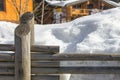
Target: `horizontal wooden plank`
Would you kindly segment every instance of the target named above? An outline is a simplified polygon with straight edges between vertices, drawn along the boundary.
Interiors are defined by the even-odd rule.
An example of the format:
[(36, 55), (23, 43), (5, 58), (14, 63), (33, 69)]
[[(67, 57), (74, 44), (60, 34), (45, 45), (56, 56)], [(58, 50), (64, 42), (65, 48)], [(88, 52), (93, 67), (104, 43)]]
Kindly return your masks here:
[(6, 68), (4, 67), (10, 68), (14, 68), (15, 64), (14, 62), (0, 62), (0, 68)]
[(59, 46), (49, 46), (37, 45), (32, 45), (31, 51), (34, 52), (59, 52)]
[(59, 80), (59, 76), (57, 75), (34, 75), (36, 76), (32, 76), (32, 80)]
[[(59, 46), (51, 46), (37, 45), (32, 45), (31, 50), (33, 52), (59, 52)], [(0, 51), (15, 51), (15, 48), (13, 44), (0, 44)]]
[[(32, 62), (32, 66), (33, 68), (46, 67), (59, 67), (59, 62), (49, 62), (51, 61), (47, 62), (43, 61), (45, 62)], [(14, 62), (0, 62), (0, 68), (6, 68), (4, 67), (10, 68), (14, 68), (15, 64)]]
[(14, 73), (14, 68), (0, 68), (0, 75), (13, 75)]
[(104, 66), (100, 67), (95, 67), (87, 66), (89, 67), (84, 66), (86, 67), (67, 67), (53, 68), (32, 68), (32, 73), (37, 74), (63, 74), (64, 72), (64, 74), (68, 73), (75, 74), (120, 74), (120, 67), (113, 67), (115, 66), (111, 67), (102, 67)]
[[(0, 61), (10, 61), (8, 62), (13, 61), (15, 60), (15, 53), (0, 53)], [(52, 53), (41, 52), (37, 53), (39, 52), (36, 53), (31, 53), (32, 55), (32, 60), (36, 61), (34, 60), (36, 60), (35, 58), (36, 56), (37, 60), (40, 60), (39, 58), (40, 54), (42, 57), (45, 56), (51, 56), (52, 54), (56, 54), (51, 52)], [(40, 56), (40, 58), (41, 58), (41, 57)]]
[(14, 76), (5, 75), (7, 76), (0, 75), (0, 80), (15, 80), (14, 77)]
[(52, 55), (46, 54), (42, 55), (38, 54), (32, 54), (32, 60), (41, 60), (56, 61), (74, 61), (87, 60), (88, 61), (92, 60), (93, 62), (93, 60), (98, 61), (120, 61), (120, 54), (83, 54), (85, 53), (80, 54), (72, 53), (73, 54), (63, 53), (61, 54), (56, 54)]
[[(81, 66), (83, 67), (60, 67), (56, 68), (58, 67), (54, 68), (32, 68), (32, 74), (63, 74), (64, 72), (64, 74), (68, 73), (73, 74), (120, 74), (120, 67), (111, 66), (107, 66), (103, 67), (104, 66), (100, 67), (102, 66), (97, 67), (99, 66), (95, 67), (96, 66), (92, 67), (94, 66), (90, 67), (92, 66), (86, 66), (88, 67), (84, 66), (86, 67)], [(14, 73), (14, 69), (10, 68), (0, 68), (0, 75), (13, 75)]]
[[(86, 61), (84, 60), (89, 61), (120, 61), (120, 54), (56, 54), (52, 55), (48, 53), (43, 54), (45, 53), (41, 54), (43, 53), (33, 53), (32, 56), (32, 61), (81, 61), (79, 60), (83, 61), (82, 60)], [(14, 53), (0, 53), (0, 61), (14, 61)]]
[(13, 61), (14, 61), (15, 57), (15, 53), (0, 53), (0, 61), (10, 61), (8, 62)]
[(0, 51), (14, 51), (15, 49), (14, 45), (12, 44), (0, 44)]
[(32, 68), (36, 68), (45, 67), (43, 68), (47, 67), (45, 68), (49, 67), (53, 67), (51, 68), (55, 67), (59, 67), (60, 65), (60, 63), (56, 61), (50, 62), (52, 61), (44, 62), (46, 61), (42, 62), (32, 62)]
[[(59, 80), (59, 76), (55, 75), (32, 75), (32, 80)], [(0, 76), (0, 80), (15, 80), (14, 76), (13, 76), (5, 75), (7, 76), (3, 75), (5, 76), (1, 75)]]

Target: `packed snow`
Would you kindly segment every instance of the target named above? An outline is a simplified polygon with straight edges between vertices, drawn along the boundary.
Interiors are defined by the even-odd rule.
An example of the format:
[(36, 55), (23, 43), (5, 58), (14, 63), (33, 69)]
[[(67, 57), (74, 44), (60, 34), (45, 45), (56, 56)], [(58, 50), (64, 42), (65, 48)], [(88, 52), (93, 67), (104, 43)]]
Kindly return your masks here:
[[(120, 16), (120, 7), (116, 8), (105, 11), (95, 14), (88, 16), (82, 17), (67, 23), (58, 24), (40, 25), (36, 24), (35, 27), (35, 44), (46, 45), (58, 45), (60, 46), (60, 50), (61, 54), (63, 52), (73, 53), (71, 52), (78, 53), (90, 53), (90, 54), (94, 53), (98, 54), (96, 53), (119, 53), (120, 51)], [(0, 42), (1, 44), (5, 44), (9, 43), (14, 44), (14, 30), (18, 24), (16, 24), (8, 22), (1, 21), (0, 24)], [(95, 75), (80, 75), (76, 77), (75, 76), (77, 75), (72, 75), (71, 80), (118, 80), (120, 79), (120, 75), (113, 75), (97, 74)], [(107, 65), (120, 66), (119, 62), (112, 62), (114, 63), (106, 62), (76, 62), (78, 63), (74, 63), (74, 66), (75, 65), (79, 63), (81, 65), (103, 65), (101, 64)], [(69, 62), (66, 62), (61, 64), (61, 65), (65, 65), (66, 63), (69, 65), (73, 64), (73, 63)]]

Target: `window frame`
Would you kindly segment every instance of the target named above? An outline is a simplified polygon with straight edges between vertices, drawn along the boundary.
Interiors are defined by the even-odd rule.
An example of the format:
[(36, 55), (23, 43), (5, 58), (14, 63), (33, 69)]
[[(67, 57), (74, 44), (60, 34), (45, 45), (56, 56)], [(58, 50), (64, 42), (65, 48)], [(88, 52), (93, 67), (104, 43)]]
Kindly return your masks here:
[[(2, 12), (5, 12), (6, 11), (6, 6), (5, 6), (6, 5), (6, 0), (2, 0), (2, 1), (0, 1), (0, 4), (2, 8), (0, 8), (0, 12), (2, 11)], [(3, 8), (3, 9), (2, 9)]]
[(87, 7), (87, 9), (93, 9), (94, 7), (94, 5), (92, 4), (88, 4)]

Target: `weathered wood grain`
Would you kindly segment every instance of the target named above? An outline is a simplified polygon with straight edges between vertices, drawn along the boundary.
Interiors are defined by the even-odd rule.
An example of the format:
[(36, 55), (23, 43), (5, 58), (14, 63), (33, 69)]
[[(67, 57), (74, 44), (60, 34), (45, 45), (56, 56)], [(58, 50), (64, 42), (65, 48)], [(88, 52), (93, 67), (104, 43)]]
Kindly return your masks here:
[(34, 75), (36, 76), (32, 76), (32, 80), (59, 80), (59, 76), (57, 75)]
[(0, 75), (14, 75), (14, 68), (0, 68)]
[(31, 51), (34, 52), (59, 52), (59, 46), (50, 46), (38, 45), (32, 45)]
[[(47, 45), (49, 46), (41, 45), (32, 45), (31, 50), (33, 52), (59, 52), (59, 46), (51, 46)], [(0, 51), (15, 51), (15, 46), (12, 44), (0, 44)]]
[[(64, 74), (68, 73), (73, 74), (120, 74), (120, 67), (116, 66), (95, 66), (97, 67), (93, 66), (95, 67), (91, 66), (83, 66), (81, 67), (63, 67), (49, 68), (32, 68), (32, 74), (37, 74), (35, 75), (44, 74), (63, 74), (64, 72)], [(14, 69), (12, 68), (0, 68), (0, 75), (14, 75)]]
[(15, 59), (15, 53), (0, 53), (0, 61), (4, 61), (2, 62), (6, 61), (4, 62), (9, 61), (14, 61)]
[[(44, 67), (44, 68), (49, 67), (59, 67), (59, 62), (54, 62), (56, 61), (52, 62), (49, 62), (51, 61), (45, 62), (46, 61), (42, 62), (33, 62), (31, 63), (31, 67), (35, 68), (39, 68)], [(15, 67), (15, 63), (13, 62), (0, 62), (0, 68), (14, 68)]]
[(68, 54), (63, 53), (61, 54), (57, 54), (53, 55), (45, 54), (41, 55), (39, 54), (32, 54), (32, 60), (41, 60), (56, 61), (77, 61), (82, 60), (91, 61), (89, 60), (94, 61), (120, 61), (120, 54), (83, 54), (85, 53), (81, 54), (74, 54), (76, 53)]
[[(76, 53), (71, 54), (67, 54), (63, 53), (64, 54), (60, 54), (50, 55), (54, 53), (31, 53), (31, 57), (32, 61), (78, 61), (82, 60), (87, 61), (120, 61), (120, 54), (74, 54)], [(0, 53), (0, 61), (14, 61), (14, 53)]]
[(13, 62), (0, 62), (0, 68), (7, 68), (5, 67), (10, 68), (14, 68), (15, 67), (15, 63)]
[(15, 80), (31, 80), (31, 55), (30, 50), (31, 52), (30, 47), (31, 49), (30, 42), (30, 38), (31, 32), (30, 34), (31, 30), (30, 31), (31, 27), (31, 24), (33, 16), (33, 14), (29, 12), (27, 12), (23, 14), (20, 19), (20, 23), (16, 29), (15, 30)]
[(108, 67), (110, 66), (106, 67), (108, 66), (104, 67), (102, 66), (101, 68), (100, 66), (98, 67), (84, 66), (86, 67), (67, 67), (53, 68), (32, 68), (32, 73), (37, 74), (63, 74), (64, 72), (64, 74), (68, 73), (73, 74), (120, 74), (120, 67), (113, 67), (115, 66)]
[(0, 44), (0, 51), (15, 51), (15, 46), (12, 44)]
[(49, 68), (47, 67), (51, 68), (50, 67), (54, 68), (55, 67), (59, 67), (60, 66), (59, 62), (55, 61), (45, 61), (41, 62), (43, 61), (39, 62), (34, 62), (33, 60), (32, 64), (32, 68), (39, 68), (43, 67), (44, 68)]
[(34, 17), (33, 15), (31, 22), (30, 21), (30, 26), (31, 30), (30, 28), (31, 32), (30, 37), (31, 35), (30, 40), (30, 45), (34, 45), (34, 39), (35, 41), (34, 36)]
[[(33, 80), (58, 80), (60, 78), (58, 76), (50, 75), (34, 75), (30, 78)], [(15, 80), (14, 76), (6, 75), (2, 76), (4, 75), (0, 75), (0, 80)]]

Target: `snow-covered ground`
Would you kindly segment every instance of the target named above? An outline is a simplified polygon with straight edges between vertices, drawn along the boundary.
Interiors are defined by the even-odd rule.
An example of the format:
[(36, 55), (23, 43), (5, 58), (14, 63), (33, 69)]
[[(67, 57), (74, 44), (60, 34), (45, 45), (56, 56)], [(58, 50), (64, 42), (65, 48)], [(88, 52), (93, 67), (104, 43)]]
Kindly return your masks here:
[[(120, 11), (120, 7), (98, 13), (90, 16), (82, 17), (70, 22), (61, 24), (57, 24), (41, 25), (35, 25), (35, 44), (48, 45), (59, 45), (60, 47), (60, 52), (66, 52), (71, 53), (69, 52), (86, 53), (119, 53), (120, 51)], [(17, 25), (17, 24), (6, 22), (1, 21), (0, 24), (0, 43), (14, 43), (14, 30)], [(71, 80), (111, 80), (120, 80), (120, 75), (112, 75), (99, 74), (95, 75), (80, 75), (76, 77), (75, 76), (77, 75), (72, 75), (72, 76)], [(79, 64), (84, 65), (107, 65), (120, 66), (119, 62), (112, 62), (114, 63), (106, 62), (78, 62), (76, 63), (66, 62), (61, 64), (62, 65), (66, 63), (69, 65), (73, 64), (75, 65), (79, 63)]]

